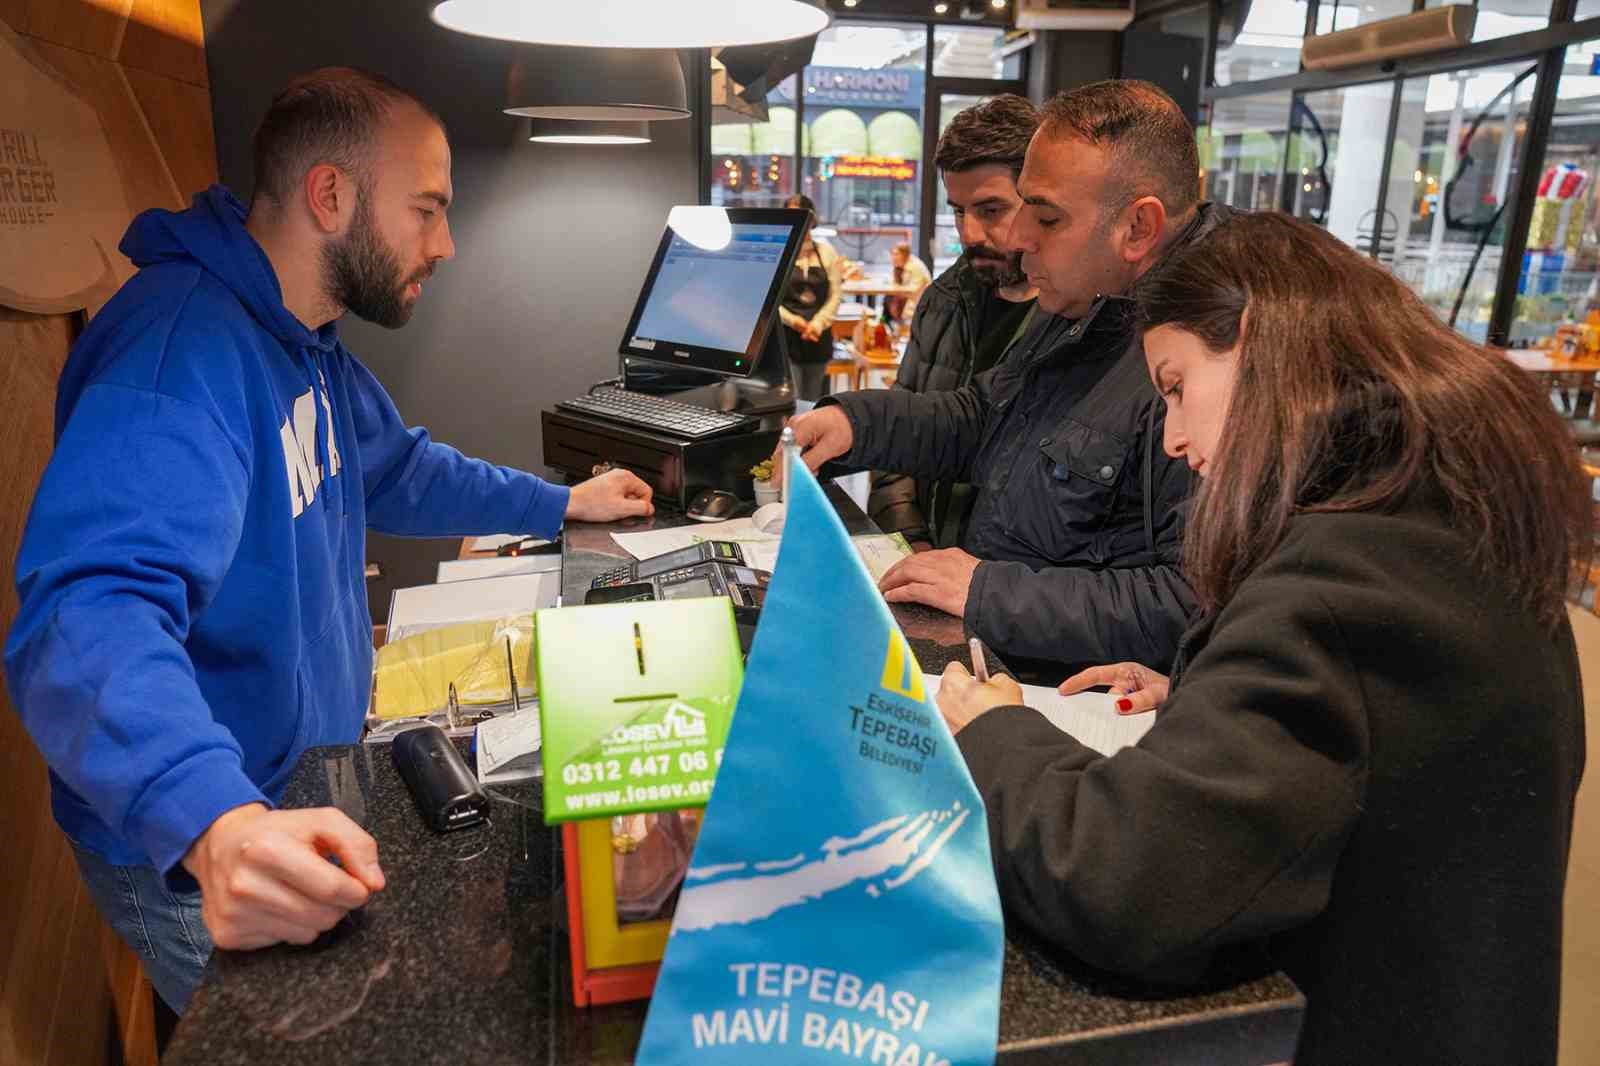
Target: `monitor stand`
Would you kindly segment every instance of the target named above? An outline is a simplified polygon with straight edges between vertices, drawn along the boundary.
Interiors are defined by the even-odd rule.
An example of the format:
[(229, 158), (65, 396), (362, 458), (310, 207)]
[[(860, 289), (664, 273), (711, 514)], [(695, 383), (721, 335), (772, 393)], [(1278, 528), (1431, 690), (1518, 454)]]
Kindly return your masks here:
[(656, 363), (622, 357), (624, 389), (660, 393), (670, 392), (672, 399), (718, 411), (756, 415), (793, 412), (795, 397), (784, 336), (785, 328), (780, 322), (774, 322), (760, 356), (748, 377), (724, 377), (685, 368), (666, 367)]

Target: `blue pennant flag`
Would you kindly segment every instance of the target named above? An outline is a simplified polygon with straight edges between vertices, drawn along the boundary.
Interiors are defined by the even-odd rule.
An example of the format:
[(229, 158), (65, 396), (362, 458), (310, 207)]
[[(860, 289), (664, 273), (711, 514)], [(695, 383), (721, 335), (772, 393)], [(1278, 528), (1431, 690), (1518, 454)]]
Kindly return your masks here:
[(786, 529), (723, 758), (678, 906), (638, 1055), (639, 1064), (884, 1063), (894, 1066), (993, 1063), (996, 1047), (1004, 939), (984, 808), (950, 732), (926, 693), (920, 666), (817, 482), (798, 460), (789, 460)]

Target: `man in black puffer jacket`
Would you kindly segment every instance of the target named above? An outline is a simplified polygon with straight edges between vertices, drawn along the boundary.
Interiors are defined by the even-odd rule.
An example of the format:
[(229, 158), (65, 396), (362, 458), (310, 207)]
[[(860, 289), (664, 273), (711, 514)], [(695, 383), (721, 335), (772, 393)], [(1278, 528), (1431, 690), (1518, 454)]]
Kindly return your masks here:
[[(1034, 313), (1036, 292), (1020, 269), (1020, 254), (1002, 248), (1022, 199), (1015, 189), (1028, 144), (1038, 126), (1038, 112), (1031, 102), (1014, 94), (1003, 94), (957, 113), (941, 136), (933, 159), (943, 178), (963, 255), (921, 294), (895, 387), (913, 392), (955, 391), (998, 363)], [(875, 472), (867, 511), (881, 530), (902, 533), (917, 549), (954, 547), (976, 496), (970, 483), (918, 480), (906, 473)]]
[(1200, 202), (1194, 132), (1171, 97), (1147, 82), (1101, 82), (1060, 94), (1045, 105), (1018, 184), (1024, 203), (1007, 238), (1039, 292), (1039, 312), (1003, 362), (954, 392), (916, 394), (901, 389), (851, 391), (792, 422), (811, 469), (840, 456), (852, 467), (904, 471), (924, 480), (969, 480), (978, 496), (957, 548), (921, 552), (897, 564), (880, 583), (889, 601), (923, 603), (959, 617), (1014, 668), (1031, 677), (1056, 681), (1084, 665), (1128, 660), (1169, 665), (1193, 608), (1192, 593), (1178, 571), (1182, 505), (1191, 490), (1191, 472), (1163, 451), (1164, 406), (1150, 382), (1126, 293), (1173, 248), (1195, 240), (1227, 216), (1226, 208)]

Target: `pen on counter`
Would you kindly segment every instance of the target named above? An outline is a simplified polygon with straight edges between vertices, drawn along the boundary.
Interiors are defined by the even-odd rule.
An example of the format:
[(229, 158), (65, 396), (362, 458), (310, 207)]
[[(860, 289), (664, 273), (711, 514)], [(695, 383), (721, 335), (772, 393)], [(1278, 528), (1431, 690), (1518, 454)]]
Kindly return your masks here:
[(639, 624), (636, 621), (633, 625), (634, 637), (634, 642), (636, 653), (639, 672), (641, 676), (645, 676), (645, 663), (642, 642), (642, 636)]
[(981, 641), (977, 637), (973, 637), (968, 639), (973, 669), (973, 676), (978, 683), (986, 683), (990, 677)]
[(506, 650), (509, 681), (514, 712), (520, 712), (520, 701), (517, 680), (514, 669), (514, 661), (511, 636), (506, 637)]

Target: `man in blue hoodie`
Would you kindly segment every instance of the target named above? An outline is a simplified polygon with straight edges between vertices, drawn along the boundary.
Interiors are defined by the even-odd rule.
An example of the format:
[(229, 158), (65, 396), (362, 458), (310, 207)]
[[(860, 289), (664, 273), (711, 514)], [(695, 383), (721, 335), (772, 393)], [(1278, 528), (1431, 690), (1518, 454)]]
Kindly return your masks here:
[(256, 136), (256, 189), (249, 212), (222, 187), (211, 187), (185, 212), (148, 211), (135, 219), (120, 248), (141, 269), (97, 315), (75, 347), (59, 382), (55, 451), (34, 501), (16, 569), (21, 609), (4, 648), (12, 700), (51, 769), (53, 809), (101, 912), (141, 955), (161, 998), (181, 1012), (215, 943), (232, 949), (308, 942), (385, 885), (374, 840), (338, 809), (282, 811), (273, 808), (302, 751), (357, 740), (368, 701), (373, 653), (364, 576), (365, 531), (436, 537), (515, 531), (553, 537), (565, 519), (604, 520), (652, 513), (648, 486), (620, 470), (569, 489), (464, 455), (405, 425), (379, 382), (339, 342), (334, 322), (346, 311), (395, 329), (408, 320), (435, 265), (455, 254), (445, 214), (451, 200), (450, 149), (440, 120), (421, 103), (379, 77), (335, 68), (300, 77), (276, 97)]

